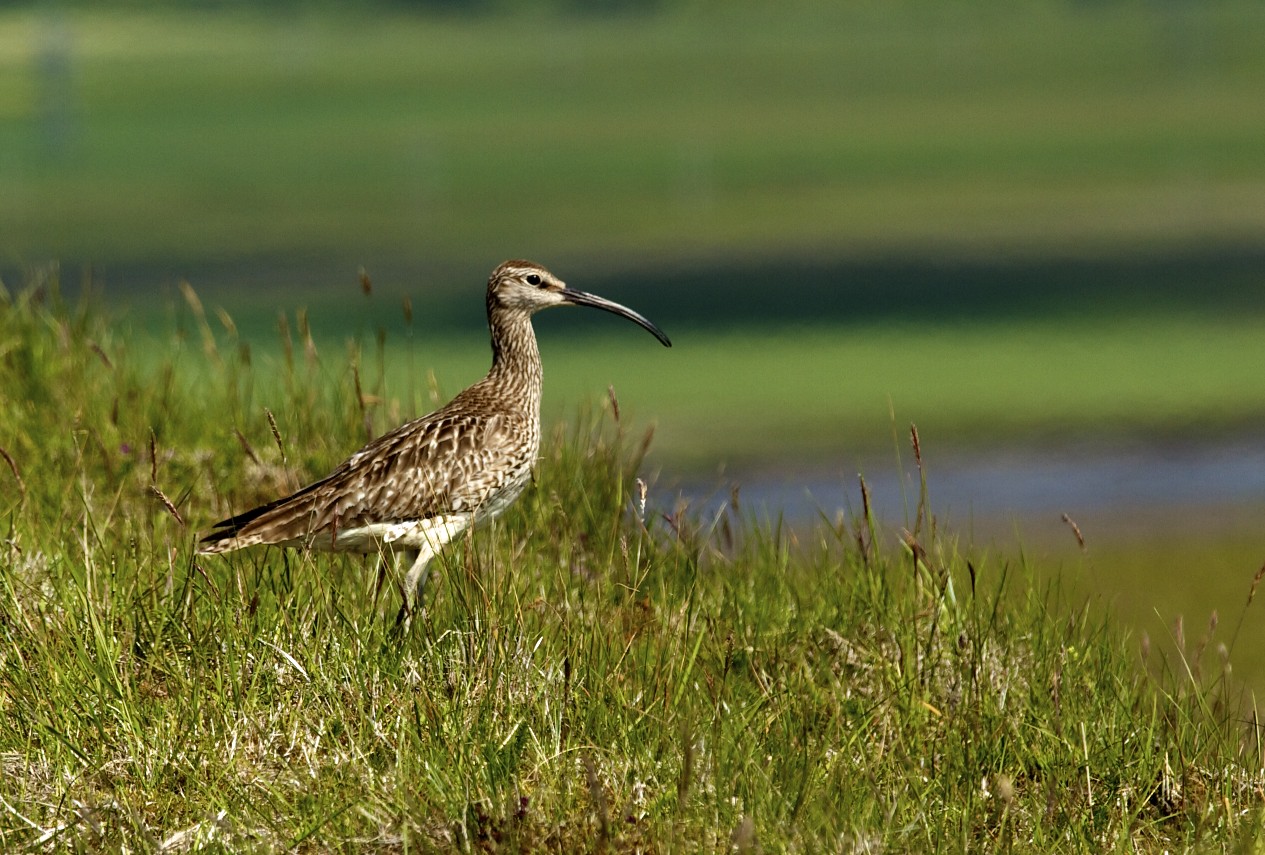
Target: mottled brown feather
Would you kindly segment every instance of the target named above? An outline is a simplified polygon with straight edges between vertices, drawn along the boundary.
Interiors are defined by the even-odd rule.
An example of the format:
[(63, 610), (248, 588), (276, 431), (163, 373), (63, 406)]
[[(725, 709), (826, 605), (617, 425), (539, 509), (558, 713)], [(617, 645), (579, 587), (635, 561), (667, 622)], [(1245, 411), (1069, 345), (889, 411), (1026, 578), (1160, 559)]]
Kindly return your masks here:
[(506, 407), (503, 399), (485, 394), (486, 380), (459, 395), (443, 408), (385, 434), (358, 451), (326, 477), (291, 495), (219, 523), (202, 541), (202, 552), (225, 551), (252, 544), (298, 542), (315, 534), (364, 525), (427, 518), (456, 511), (476, 513), (500, 504), (494, 499), (517, 476), (528, 474), (538, 452), (539, 428), (531, 404)]

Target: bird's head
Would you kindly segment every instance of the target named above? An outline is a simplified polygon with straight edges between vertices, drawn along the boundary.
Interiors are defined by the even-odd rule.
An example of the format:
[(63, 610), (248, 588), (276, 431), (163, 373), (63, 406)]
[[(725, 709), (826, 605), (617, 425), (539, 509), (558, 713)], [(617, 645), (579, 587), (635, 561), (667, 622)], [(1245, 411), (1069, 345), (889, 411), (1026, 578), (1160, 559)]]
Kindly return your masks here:
[(670, 340), (657, 326), (638, 313), (617, 303), (589, 293), (568, 288), (565, 283), (539, 264), (521, 260), (511, 260), (503, 263), (494, 270), (489, 280), (487, 297), (489, 310), (499, 308), (514, 309), (531, 313), (555, 306), (574, 305), (595, 307), (625, 317), (652, 333), (664, 346), (671, 346)]

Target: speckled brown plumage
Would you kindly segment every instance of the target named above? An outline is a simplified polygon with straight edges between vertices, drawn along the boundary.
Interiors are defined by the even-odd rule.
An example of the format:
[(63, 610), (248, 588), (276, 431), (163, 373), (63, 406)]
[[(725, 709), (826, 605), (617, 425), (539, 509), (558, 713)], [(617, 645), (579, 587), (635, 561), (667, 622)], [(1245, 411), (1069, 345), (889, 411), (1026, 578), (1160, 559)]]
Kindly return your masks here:
[(538, 264), (515, 260), (499, 265), (488, 280), (487, 305), (493, 360), (489, 373), (437, 411), (403, 425), (366, 445), (324, 478), (288, 496), (217, 523), (199, 543), (199, 553), (219, 553), (261, 544), (368, 553), (383, 551), (409, 562), (401, 618), (409, 616), (425, 582), (427, 565), (436, 552), (475, 521), (498, 515), (518, 497), (529, 481), (539, 451), (542, 368), (530, 315), (556, 305), (586, 305), (620, 314), (649, 330), (667, 347), (671, 343), (657, 327), (633, 311), (593, 295), (571, 289)]

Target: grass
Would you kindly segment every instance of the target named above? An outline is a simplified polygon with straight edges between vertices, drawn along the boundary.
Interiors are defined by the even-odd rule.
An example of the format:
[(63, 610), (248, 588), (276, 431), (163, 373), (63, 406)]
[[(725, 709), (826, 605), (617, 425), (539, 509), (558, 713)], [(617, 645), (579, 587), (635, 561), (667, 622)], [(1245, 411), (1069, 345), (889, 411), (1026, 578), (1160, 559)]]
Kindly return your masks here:
[(1228, 676), (1214, 636), (1167, 657), (1124, 636), (1101, 607), (1062, 596), (1054, 570), (1001, 554), (963, 554), (921, 507), (900, 546), (887, 543), (864, 515), (793, 531), (747, 518), (737, 496), (717, 518), (701, 519), (682, 508), (638, 507), (644, 434), (606, 404), (551, 431), (534, 486), (502, 520), (477, 532), (440, 560), (427, 616), (402, 636), (391, 631), (392, 586), (379, 593), (376, 561), (264, 551), (194, 559), (193, 531), (223, 514), (325, 470), (381, 425), (394, 382), (365, 371), (331, 384), (299, 336), (272, 401), (277, 434), (260, 417), (258, 372), (236, 351), (173, 332), (167, 361), (155, 365), (90, 302), (68, 305), (49, 290), (9, 294), (0, 305), (0, 431), (4, 570), (0, 577), (0, 841), (7, 850), (726, 851), (918, 850), (1253, 851), (1260, 835), (1263, 754), (1255, 705)]
[[(273, 14), (72, 8), (59, 20), (31, 8), (0, 14), (0, 176), (7, 203), (0, 215), (4, 263), (23, 264), (51, 257), (104, 265), (191, 265), (230, 259), (317, 259), (351, 265), (389, 258), (414, 267), (460, 269), (495, 246), (505, 253), (629, 266), (645, 259), (837, 253), (906, 255), (1006, 250), (1044, 253), (1260, 240), (1265, 221), (1258, 142), (1265, 130), (1256, 99), (1265, 62), (1257, 49), (1265, 19), (1249, 1), (1177, 6), (1033, 2), (949, 8), (925, 2), (874, 5), (804, 2), (769, 13), (757, 4), (689, 5), (655, 14), (612, 17), (349, 15), (326, 9)], [(67, 72), (48, 71), (61, 49)]]

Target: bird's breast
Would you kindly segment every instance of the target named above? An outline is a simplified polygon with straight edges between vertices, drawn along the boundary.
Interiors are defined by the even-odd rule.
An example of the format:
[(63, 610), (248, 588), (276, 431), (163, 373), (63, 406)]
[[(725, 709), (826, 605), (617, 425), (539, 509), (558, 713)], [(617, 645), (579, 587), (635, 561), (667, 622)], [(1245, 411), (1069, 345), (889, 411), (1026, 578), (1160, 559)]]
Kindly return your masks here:
[(490, 491), (481, 504), (478, 515), (481, 520), (497, 516), (506, 510), (522, 493), (531, 480), (532, 469), (536, 458), (535, 449), (532, 454), (526, 455), (506, 468), (496, 488)]

